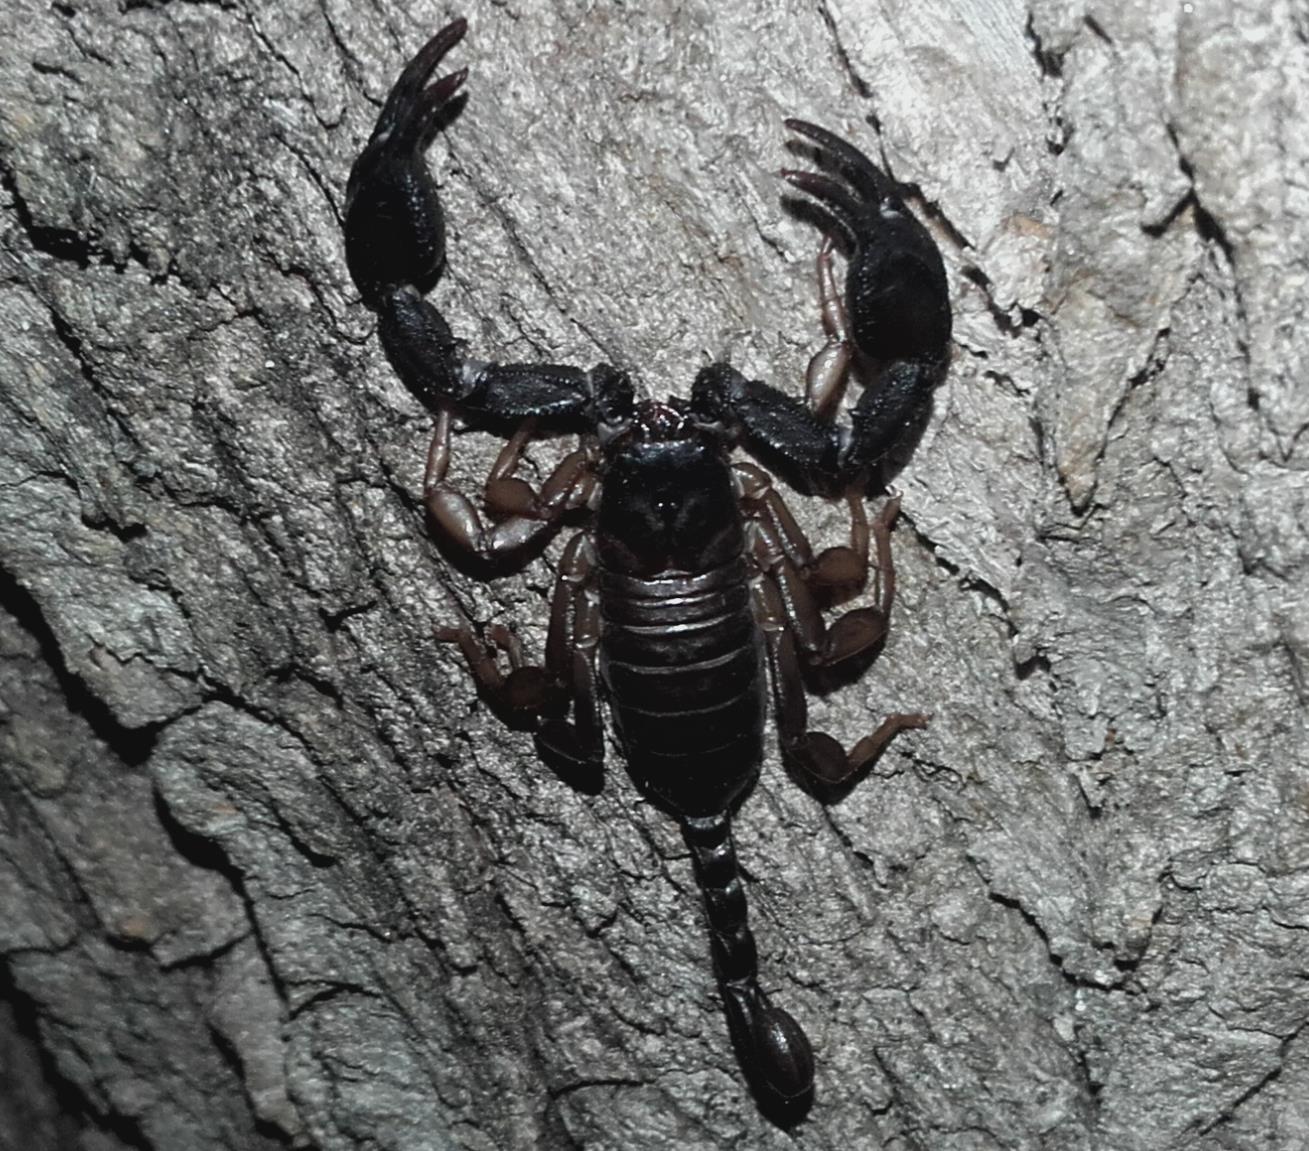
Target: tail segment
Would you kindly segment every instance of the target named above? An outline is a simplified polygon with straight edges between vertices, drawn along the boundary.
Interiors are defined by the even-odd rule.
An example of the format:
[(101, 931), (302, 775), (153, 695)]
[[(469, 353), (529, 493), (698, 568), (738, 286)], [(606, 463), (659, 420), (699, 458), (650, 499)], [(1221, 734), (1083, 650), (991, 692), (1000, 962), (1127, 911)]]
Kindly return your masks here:
[(693, 857), (697, 879), (704, 897), (716, 976), (723, 996), (730, 1034), (740, 1065), (757, 1092), (771, 1102), (806, 1111), (813, 1091), (813, 1058), (810, 1043), (802, 1028), (786, 1011), (772, 1005), (758, 983), (756, 944), (747, 921), (747, 906), (731, 834), (730, 815), (723, 813), (707, 817), (685, 817), (682, 822), (683, 835)]

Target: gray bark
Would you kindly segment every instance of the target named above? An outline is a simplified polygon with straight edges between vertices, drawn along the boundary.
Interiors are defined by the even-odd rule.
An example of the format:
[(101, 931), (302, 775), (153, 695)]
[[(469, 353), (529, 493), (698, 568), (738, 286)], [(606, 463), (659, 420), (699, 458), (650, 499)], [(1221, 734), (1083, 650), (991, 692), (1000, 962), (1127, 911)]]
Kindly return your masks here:
[[(737, 824), (765, 981), (814, 1037), (820, 1078), (812, 1117), (791, 1137), (767, 1127), (741, 1085), (715, 996), (691, 869), (673, 826), (636, 796), (615, 757), (601, 798), (571, 793), (478, 703), (459, 658), (429, 633), (457, 612), (511, 623), (539, 651), (551, 565), (486, 585), (451, 570), (427, 540), (418, 497), (429, 419), (393, 378), (345, 273), (338, 220), (347, 170), (399, 65), (453, 10), (435, 3), (11, 3), (0, 81), (1, 592), (0, 951), (8, 1013), (0, 1019), (0, 1145), (100, 1148), (719, 1148), (1297, 1148), (1309, 1145), (1309, 804), (1305, 669), (1309, 640), (1309, 393), (1300, 321), (1309, 309), (1309, 25), (1290, 4), (1009, 2), (475, 3), (458, 61), (472, 67), (466, 111), (431, 150), (450, 224), (450, 269), (435, 298), (481, 356), (627, 364), (653, 393), (683, 392), (707, 354), (796, 388), (819, 338), (811, 267), (818, 236), (780, 206), (781, 116), (799, 115), (848, 133), (909, 183), (947, 258), (957, 325), (954, 365), (900, 486), (899, 598), (885, 654), (860, 682), (814, 706), (815, 723), (851, 742), (892, 709), (932, 712), (841, 805), (825, 809), (791, 786), (773, 755)], [(474, 488), (497, 443), (474, 434), (459, 441), (459, 475)], [(819, 539), (840, 538), (840, 508), (792, 500)]]

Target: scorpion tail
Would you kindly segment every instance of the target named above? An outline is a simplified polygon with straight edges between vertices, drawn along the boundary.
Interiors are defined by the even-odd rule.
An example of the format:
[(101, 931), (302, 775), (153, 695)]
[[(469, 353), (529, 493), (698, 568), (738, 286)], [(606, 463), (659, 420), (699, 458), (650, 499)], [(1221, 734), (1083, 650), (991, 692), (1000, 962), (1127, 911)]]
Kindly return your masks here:
[(813, 1098), (813, 1054), (806, 1033), (789, 1013), (773, 1005), (758, 983), (756, 944), (747, 921), (747, 908), (727, 812), (707, 817), (685, 817), (682, 821), (683, 834), (692, 854), (698, 883), (703, 893), (710, 932), (715, 971), (723, 998), (731, 1038), (742, 1068), (762, 1102), (780, 1108), (794, 1119), (802, 1118)]

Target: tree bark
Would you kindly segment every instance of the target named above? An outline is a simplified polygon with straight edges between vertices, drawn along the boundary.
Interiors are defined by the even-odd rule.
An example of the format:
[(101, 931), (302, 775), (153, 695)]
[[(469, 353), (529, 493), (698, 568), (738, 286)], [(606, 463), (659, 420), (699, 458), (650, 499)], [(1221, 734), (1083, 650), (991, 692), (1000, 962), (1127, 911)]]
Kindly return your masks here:
[[(793, 1137), (766, 1124), (740, 1080), (717, 1000), (691, 867), (675, 827), (636, 795), (613, 751), (603, 795), (572, 793), (479, 703), (458, 655), (430, 634), (457, 614), (509, 623), (539, 652), (556, 550), (521, 576), (481, 583), (451, 568), (426, 536), (419, 487), (430, 418), (396, 381), (345, 271), (339, 222), (346, 174), (401, 63), (455, 11), (436, 3), (12, 3), (12, 28), (1, 60), (0, 445), (0, 990), (0, 1145), (30, 1148), (647, 1148), (1190, 1149), (1309, 1146), (1309, 822), (1305, 663), (1309, 647), (1309, 392), (1300, 320), (1309, 310), (1309, 30), (1291, 5), (1208, 1), (1156, 6), (962, 0), (603, 4), (519, 0), (470, 6), (468, 106), (429, 152), (448, 216), (449, 269), (433, 296), (478, 357), (626, 365), (650, 394), (684, 394), (707, 355), (793, 388), (820, 339), (812, 267), (819, 236), (782, 206), (783, 115), (809, 118), (852, 137), (905, 182), (947, 257), (955, 318), (955, 360), (922, 441), (896, 482), (905, 499), (894, 546), (900, 588), (887, 650), (863, 679), (813, 705), (816, 723), (851, 743), (891, 710), (931, 711), (842, 803), (825, 809), (792, 786), (772, 754), (736, 825), (766, 984), (811, 1033), (818, 1057), (817, 1103)], [(479, 432), (458, 439), (457, 475), (472, 490), (498, 445)], [(843, 509), (795, 498), (806, 529), (835, 542)]]

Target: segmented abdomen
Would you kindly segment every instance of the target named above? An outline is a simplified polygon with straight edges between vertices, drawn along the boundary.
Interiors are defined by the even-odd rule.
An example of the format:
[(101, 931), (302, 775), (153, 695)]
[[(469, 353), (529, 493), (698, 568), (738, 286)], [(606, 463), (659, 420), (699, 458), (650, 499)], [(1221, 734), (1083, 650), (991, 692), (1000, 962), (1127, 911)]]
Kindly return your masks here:
[(726, 811), (754, 777), (761, 759), (764, 688), (762, 642), (751, 612), (746, 561), (741, 557), (697, 575), (670, 574), (654, 578), (633, 577), (600, 568), (599, 583), (602, 616), (601, 673), (607, 688), (614, 722), (634, 781), (650, 796), (677, 815), (707, 815)]

